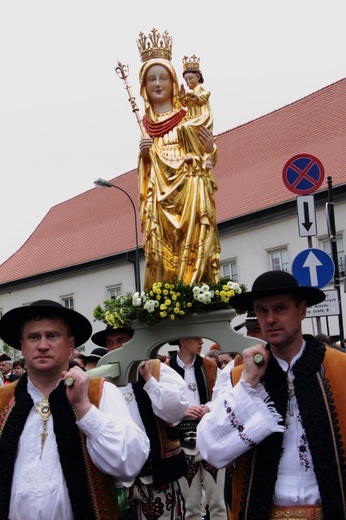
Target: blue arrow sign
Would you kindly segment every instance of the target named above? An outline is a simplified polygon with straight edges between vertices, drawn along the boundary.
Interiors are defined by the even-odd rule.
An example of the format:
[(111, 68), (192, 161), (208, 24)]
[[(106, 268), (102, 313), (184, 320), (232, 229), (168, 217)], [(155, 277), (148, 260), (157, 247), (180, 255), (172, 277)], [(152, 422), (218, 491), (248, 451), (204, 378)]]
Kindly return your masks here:
[(333, 278), (335, 269), (334, 263), (328, 254), (322, 250), (311, 248), (303, 251), (296, 256), (292, 264), (292, 273), (298, 281), (301, 286), (309, 286), (318, 288), (322, 288), (329, 284)]

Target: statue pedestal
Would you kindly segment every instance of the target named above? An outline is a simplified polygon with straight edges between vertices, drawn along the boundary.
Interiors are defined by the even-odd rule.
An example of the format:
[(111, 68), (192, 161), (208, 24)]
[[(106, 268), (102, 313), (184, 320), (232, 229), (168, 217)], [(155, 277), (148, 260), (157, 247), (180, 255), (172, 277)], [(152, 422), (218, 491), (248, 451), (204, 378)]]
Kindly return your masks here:
[[(133, 338), (119, 349), (111, 351), (101, 358), (97, 366), (104, 367), (106, 378), (107, 370), (107, 365), (112, 364), (112, 375), (119, 374), (115, 377), (110, 377), (109, 380), (118, 386), (123, 386), (130, 382), (137, 381), (138, 366), (141, 361), (151, 358), (156, 358), (159, 348), (166, 343), (184, 337), (200, 337), (208, 339), (220, 345), (221, 351), (236, 351), (240, 353), (245, 349), (258, 343), (266, 344), (264, 341), (237, 333), (231, 326), (231, 321), (237, 313), (232, 309), (225, 309), (201, 314), (191, 315), (183, 319), (170, 320), (166, 319), (153, 326), (148, 327), (136, 321), (131, 324), (135, 332)], [(118, 364), (118, 371), (113, 365)]]

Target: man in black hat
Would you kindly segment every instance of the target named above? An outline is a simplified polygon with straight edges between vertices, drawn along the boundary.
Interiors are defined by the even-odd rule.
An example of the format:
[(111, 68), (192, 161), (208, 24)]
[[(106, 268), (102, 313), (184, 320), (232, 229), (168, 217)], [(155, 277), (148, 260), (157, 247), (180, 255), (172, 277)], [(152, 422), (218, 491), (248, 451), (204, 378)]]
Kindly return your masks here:
[(263, 335), (257, 318), (254, 312), (248, 312), (244, 322), (236, 326), (235, 325), (233, 330), (238, 331), (244, 327), (246, 328), (246, 335), (249, 336), (257, 338), (263, 339)]
[[(148, 455), (149, 442), (146, 436), (131, 419), (119, 390), (116, 386), (101, 379), (90, 380), (86, 372), (76, 366), (68, 368), (75, 348), (87, 341), (93, 331), (90, 322), (79, 313), (50, 300), (40, 300), (29, 305), (13, 309), (4, 314), (0, 322), (0, 337), (11, 346), (21, 350), (26, 361), (27, 371), (18, 381), (0, 388), (0, 414), (1, 420), (0, 447), (3, 462), (0, 466), (0, 518), (35, 520), (42, 518), (61, 520), (105, 518), (116, 518), (116, 509), (114, 501), (114, 480), (120, 478), (132, 478), (140, 470)], [(71, 383), (68, 387), (63, 384), (68, 377)]]
[(85, 370), (89, 370), (96, 367), (100, 359), (106, 354), (107, 354), (107, 349), (103, 347), (100, 347), (93, 349), (89, 355), (85, 356), (86, 362)]
[(122, 347), (124, 343), (126, 343), (132, 339), (134, 332), (132, 328), (114, 328), (110, 325), (107, 325), (105, 329), (98, 332), (92, 335), (91, 339), (95, 344), (100, 346), (106, 348), (108, 352), (115, 350)]
[(317, 288), (300, 286), (291, 274), (280, 271), (270, 271), (256, 278), (251, 291), (234, 297), (234, 305), (239, 310), (254, 310), (268, 345), (259, 345), (243, 350), (244, 364), (232, 370), (230, 383), (214, 403), (212, 411), (204, 416), (197, 430), (197, 442), (202, 455), (215, 466), (222, 467), (234, 463), (232, 517), (264, 520), (277, 518), (332, 519), (346, 518), (346, 463), (345, 459), (346, 439), (346, 355), (321, 344), (313, 336), (302, 334), (302, 325), (307, 308), (324, 300), (325, 294)]
[[(188, 401), (184, 394), (186, 384), (179, 374), (158, 359), (151, 359), (142, 363), (138, 370), (138, 380), (120, 388), (128, 407), (130, 413), (137, 425), (146, 432), (150, 441), (150, 451), (148, 459), (136, 478), (129, 481), (124, 481), (132, 508), (138, 519), (151, 519), (154, 511), (159, 512), (160, 520), (168, 520), (179, 515), (179, 510), (181, 497), (177, 481), (187, 470), (184, 452), (180, 446), (178, 429), (173, 425), (181, 420), (188, 406)], [(111, 351), (120, 348), (132, 338), (134, 331), (130, 328), (115, 329), (108, 324), (105, 329), (94, 334), (91, 339), (96, 344), (101, 346), (97, 350)]]

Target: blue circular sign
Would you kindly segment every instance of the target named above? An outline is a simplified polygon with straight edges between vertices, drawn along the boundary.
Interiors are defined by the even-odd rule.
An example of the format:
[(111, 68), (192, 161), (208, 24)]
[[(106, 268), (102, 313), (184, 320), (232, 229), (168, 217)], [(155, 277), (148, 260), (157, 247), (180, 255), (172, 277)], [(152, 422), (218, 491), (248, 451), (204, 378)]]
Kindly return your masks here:
[(283, 180), (286, 187), (295, 194), (302, 195), (311, 193), (317, 190), (323, 182), (324, 176), (324, 168), (321, 162), (315, 157), (309, 154), (302, 154), (292, 157), (285, 165), (283, 171)]
[(298, 281), (299, 285), (319, 288), (319, 289), (324, 287), (330, 283), (334, 276), (335, 268), (334, 263), (330, 256), (322, 250), (313, 248), (311, 248), (303, 251), (296, 256), (292, 264), (292, 273)]

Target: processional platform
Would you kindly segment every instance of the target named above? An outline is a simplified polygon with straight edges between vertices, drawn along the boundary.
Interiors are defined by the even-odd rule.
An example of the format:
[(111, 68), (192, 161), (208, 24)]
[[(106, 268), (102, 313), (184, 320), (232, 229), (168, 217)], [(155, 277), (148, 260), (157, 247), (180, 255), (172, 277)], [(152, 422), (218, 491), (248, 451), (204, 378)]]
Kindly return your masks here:
[(266, 344), (262, 340), (237, 333), (231, 326), (232, 319), (237, 315), (231, 308), (203, 313), (190, 315), (182, 319), (171, 320), (165, 319), (158, 323), (149, 327), (137, 321), (133, 321), (131, 325), (134, 330), (133, 338), (120, 348), (109, 352), (100, 359), (94, 372), (96, 376), (105, 377), (117, 386), (124, 386), (129, 382), (135, 382), (138, 378), (138, 372), (139, 364), (144, 360), (156, 358), (160, 348), (165, 344), (183, 337), (199, 337), (211, 340), (220, 346), (221, 352), (236, 351), (241, 354), (244, 349), (259, 343)]

